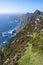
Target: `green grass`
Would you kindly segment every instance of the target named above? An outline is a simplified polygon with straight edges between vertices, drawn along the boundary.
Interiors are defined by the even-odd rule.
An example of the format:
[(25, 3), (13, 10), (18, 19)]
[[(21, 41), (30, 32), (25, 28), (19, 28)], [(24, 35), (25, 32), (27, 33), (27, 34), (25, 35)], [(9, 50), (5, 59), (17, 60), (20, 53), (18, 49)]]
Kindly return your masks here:
[[(24, 52), (24, 55), (19, 59), (19, 61), (18, 61), (18, 65), (43, 65), (43, 51), (42, 50), (39, 50), (40, 49), (40, 46), (39, 49), (37, 49), (37, 45), (36, 45), (36, 48), (34, 46), (32, 46), (32, 43), (34, 44), (36, 42), (37, 44), (41, 41), (43, 40), (43, 36), (37, 33), (33, 33), (32, 35), (27, 35), (27, 38), (29, 36), (33, 37), (34, 40), (33, 40), (33, 42), (31, 42), (31, 44), (29, 42), (27, 43), (29, 46), (26, 48), (26, 51)], [(37, 43), (35, 39), (39, 40)], [(41, 44), (41, 43), (40, 43)], [(42, 47), (41, 48), (42, 48)], [(34, 52), (35, 51), (35, 52)]]
[(30, 43), (28, 48), (27, 46), (25, 53), (23, 54), (25, 55), (21, 57), (18, 62), (18, 65), (43, 65), (43, 56), (39, 51), (35, 52), (32, 51), (32, 45)]

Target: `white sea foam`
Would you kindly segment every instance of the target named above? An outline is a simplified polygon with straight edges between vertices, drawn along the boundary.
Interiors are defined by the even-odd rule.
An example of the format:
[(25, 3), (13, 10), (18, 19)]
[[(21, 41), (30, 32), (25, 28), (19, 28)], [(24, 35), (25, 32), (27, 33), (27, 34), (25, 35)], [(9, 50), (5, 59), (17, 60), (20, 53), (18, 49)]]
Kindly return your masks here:
[(15, 32), (13, 36), (13, 32), (15, 29), (13, 29), (5, 32), (2, 32), (2, 37), (5, 37), (11, 35), (11, 37), (12, 37), (17, 34)]
[(7, 43), (7, 41), (3, 41), (3, 44)]
[(2, 36), (5, 37), (7, 34), (7, 32), (2, 32)]
[(10, 31), (9, 29), (8, 34), (12, 34), (14, 30), (14, 29), (11, 30)]
[(8, 30), (8, 34), (12, 34), (12, 33), (11, 29), (9, 32)]

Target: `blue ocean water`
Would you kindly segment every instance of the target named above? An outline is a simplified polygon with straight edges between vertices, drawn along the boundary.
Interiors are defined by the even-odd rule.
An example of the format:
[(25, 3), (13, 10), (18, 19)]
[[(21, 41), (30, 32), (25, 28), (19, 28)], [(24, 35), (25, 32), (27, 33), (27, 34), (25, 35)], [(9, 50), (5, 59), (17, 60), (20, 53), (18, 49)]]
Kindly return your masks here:
[(3, 14), (1, 15), (0, 16), (0, 47), (4, 46), (9, 40), (9, 39), (15, 35), (17, 33), (11, 33), (13, 32), (11, 31), (15, 29), (18, 24), (19, 26), (19, 21), (16, 19), (13, 18), (15, 17), (11, 18), (11, 16), (16, 16), (12, 14)]

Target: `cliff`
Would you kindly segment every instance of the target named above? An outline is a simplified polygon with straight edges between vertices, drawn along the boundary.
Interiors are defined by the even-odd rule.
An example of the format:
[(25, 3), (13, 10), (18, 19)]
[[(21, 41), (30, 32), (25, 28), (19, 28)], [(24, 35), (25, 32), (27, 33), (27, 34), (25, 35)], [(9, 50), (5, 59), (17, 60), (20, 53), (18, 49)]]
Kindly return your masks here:
[[(2, 47), (0, 52), (0, 65), (35, 65), (36, 64), (36, 65), (43, 65), (42, 59), (43, 60), (43, 16), (42, 13), (39, 10), (38, 11), (36, 10), (35, 12), (37, 13), (32, 14), (32, 16), (30, 17), (30, 19), (29, 19), (29, 16), (27, 17), (28, 14), (25, 15), (27, 17), (27, 20), (26, 20), (27, 21), (25, 27), (23, 27), (22, 29), (20, 28), (21, 29), (16, 35), (16, 36), (10, 39), (6, 46), (6, 45), (3, 48)], [(36, 58), (35, 58), (36, 55)], [(31, 20), (29, 21), (29, 20)], [(25, 20), (24, 21), (25, 21)], [(37, 62), (38, 61), (38, 62)], [(39, 64), (40, 63), (40, 64)]]

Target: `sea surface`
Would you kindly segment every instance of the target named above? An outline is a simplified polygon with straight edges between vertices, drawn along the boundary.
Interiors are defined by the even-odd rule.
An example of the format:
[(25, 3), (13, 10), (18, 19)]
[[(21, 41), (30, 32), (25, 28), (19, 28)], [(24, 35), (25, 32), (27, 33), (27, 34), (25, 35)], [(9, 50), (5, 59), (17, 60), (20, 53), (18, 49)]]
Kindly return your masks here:
[[(16, 33), (12, 33), (12, 31), (17, 27), (15, 26), (19, 25), (19, 23), (18, 19), (14, 19), (15, 14), (0, 14), (0, 48), (4, 46), (9, 40), (9, 39), (15, 35), (16, 35)], [(13, 18), (10, 17), (14, 16), (13, 17)], [(16, 13), (16, 15), (17, 15), (17, 14)]]

